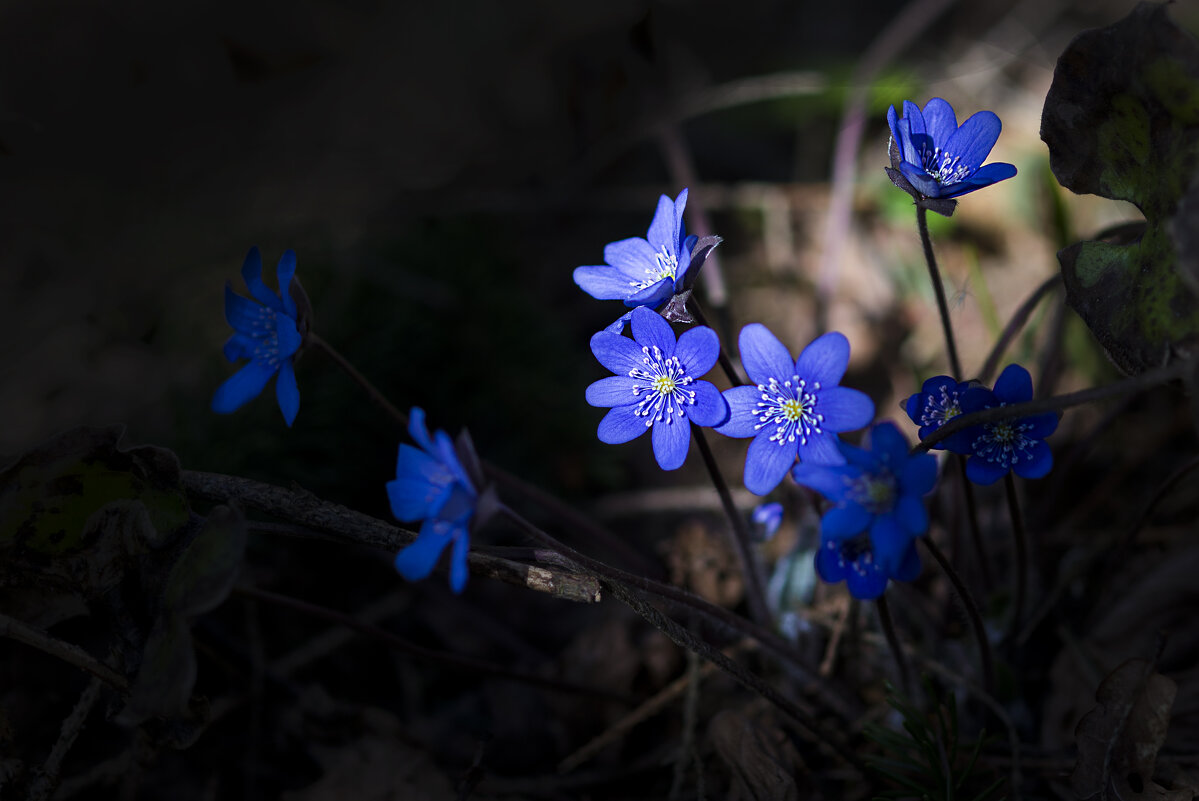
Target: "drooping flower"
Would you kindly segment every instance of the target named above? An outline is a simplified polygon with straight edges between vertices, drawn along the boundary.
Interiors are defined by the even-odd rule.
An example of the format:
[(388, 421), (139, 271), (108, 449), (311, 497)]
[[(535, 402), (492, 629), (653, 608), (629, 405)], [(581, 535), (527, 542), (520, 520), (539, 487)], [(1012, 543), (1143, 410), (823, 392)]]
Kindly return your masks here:
[[(577, 267), (572, 275), (577, 285), (596, 299), (620, 299), (629, 307), (647, 306), (655, 309), (680, 291), (691, 263), (691, 254), (698, 237), (687, 235), (682, 218), (689, 190), (683, 189), (674, 201), (664, 194), (659, 199), (657, 209), (645, 238), (634, 237), (610, 243), (604, 249), (605, 265)], [(611, 332), (620, 334), (631, 315), (627, 313), (606, 329)]]
[(720, 348), (717, 335), (710, 328), (697, 327), (687, 330), (677, 340), (669, 324), (660, 315), (646, 307), (637, 307), (631, 313), (632, 339), (607, 330), (596, 333), (590, 341), (592, 352), (604, 367), (616, 374), (593, 383), (586, 389), (586, 401), (594, 407), (612, 407), (598, 425), (598, 438), (605, 443), (617, 444), (629, 442), (652, 428), (652, 444), (656, 460), (665, 471), (682, 466), (688, 451), (691, 437), (690, 425), (715, 426), (727, 419), (728, 407), (714, 384), (698, 379), (714, 367)]
[(776, 487), (796, 460), (818, 464), (840, 464), (845, 461), (837, 447), (837, 434), (867, 426), (874, 414), (874, 404), (863, 392), (839, 386), (849, 361), (849, 342), (840, 332), (829, 332), (812, 341), (794, 361), (785, 346), (763, 325), (756, 323), (743, 327), (738, 341), (743, 365), (754, 386), (738, 386), (723, 392), (730, 410), (729, 420), (715, 430), (729, 437), (751, 437), (744, 470), (744, 485), (753, 493), (764, 496)]
[(409, 434), (420, 448), (401, 443), (397, 457), (396, 479), (387, 483), (386, 488), (393, 515), (402, 522), (424, 521), (417, 539), (397, 553), (394, 566), (404, 578), (415, 581), (427, 577), (432, 571), (445, 548), (452, 544), (450, 579), (451, 588), (458, 594), (463, 590), (468, 576), (467, 560), (470, 531), (479, 496), (475, 483), (464, 466), (459, 454), (463, 447), (473, 456), (468, 437), (461, 437), (457, 448), (445, 431), (437, 430), (431, 438), (426, 427), (424, 410), (414, 406), (409, 417)]
[[(1044, 440), (1056, 430), (1059, 418), (1054, 411), (1020, 418), (1007, 419), (971, 427), (950, 436), (948, 448), (956, 452), (970, 454), (966, 466), (967, 477), (976, 484), (989, 485), (1013, 471), (1021, 477), (1034, 479), (1046, 476), (1053, 466), (1052, 451)], [(982, 387), (972, 387), (962, 394), (961, 410), (964, 415), (985, 409), (1028, 401), (1034, 396), (1031, 377), (1026, 369), (1017, 364), (1010, 364), (1002, 371), (992, 390)]]
[[(999, 137), (1001, 122), (992, 111), (978, 111), (958, 127), (952, 105), (940, 98), (931, 98), (922, 111), (913, 101), (903, 101), (903, 118), (898, 118), (894, 107), (889, 107), (887, 116), (892, 138), (892, 170), (900, 173), (917, 195), (934, 199), (954, 198), (1017, 175), (1015, 166), (999, 162), (982, 165)], [(897, 175), (890, 173), (893, 181)]]
[(272, 377), (276, 376), (276, 396), (287, 425), (291, 426), (298, 412), (299, 395), (294, 368), (294, 358), (303, 341), (299, 311), (291, 292), (296, 265), (296, 254), (288, 249), (277, 264), (278, 294), (263, 283), (261, 257), (257, 247), (253, 247), (246, 256), (241, 272), (251, 294), (256, 302), (236, 294), (227, 282), (225, 290), (225, 317), (235, 332), (224, 345), (223, 353), (231, 363), (244, 358), (251, 360), (218, 388), (211, 401), (212, 411), (229, 414), (260, 394)]
[(893, 422), (877, 423), (870, 431), (868, 449), (837, 443), (846, 463), (841, 465), (796, 464), (791, 473), (798, 483), (816, 490), (834, 504), (821, 519), (821, 544), (816, 557), (816, 570), (829, 584), (845, 580), (853, 597), (869, 600), (881, 596), (889, 579), (911, 581), (919, 574), (920, 564), (914, 546), (915, 538), (927, 532), (928, 520), (922, 497), (932, 490), (936, 481), (936, 458), (930, 454), (908, 455), (908, 442)]
[[(920, 392), (909, 397), (904, 406), (906, 413), (913, 422), (920, 426), (918, 438), (923, 439), (938, 429), (950, 420), (962, 413), (961, 401), (964, 394), (972, 385), (968, 382), (959, 382), (949, 376), (942, 375), (927, 379), (923, 384)], [(956, 441), (951, 437), (932, 446), (935, 449), (952, 449), (949, 444)]]

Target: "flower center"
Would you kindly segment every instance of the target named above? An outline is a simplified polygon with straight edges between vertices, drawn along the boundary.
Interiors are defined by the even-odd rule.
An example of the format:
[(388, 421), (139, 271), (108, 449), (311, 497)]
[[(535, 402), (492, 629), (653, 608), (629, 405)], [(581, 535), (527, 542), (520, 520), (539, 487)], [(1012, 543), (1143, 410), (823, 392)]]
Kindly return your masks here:
[(755, 426), (756, 431), (772, 426), (776, 429), (768, 440), (777, 442), (781, 446), (795, 443), (798, 438), (801, 444), (807, 443), (809, 437), (822, 432), (823, 415), (816, 413), (820, 384), (815, 382), (809, 387), (805, 380), (793, 375), (790, 379), (781, 383), (775, 378), (770, 378), (768, 383), (757, 385), (761, 395), (757, 407), (758, 422)]
[(1036, 440), (1028, 437), (1025, 432), (1031, 429), (1033, 425), (1017, 420), (1006, 420), (983, 425), (983, 433), (973, 441), (972, 450), (975, 455), (1007, 468), (1022, 460), (1030, 460)]
[(878, 473), (862, 475), (856, 478), (845, 478), (848, 485), (847, 497), (860, 505), (872, 515), (880, 515), (890, 513), (893, 509), (896, 499), (897, 482), (893, 473), (889, 470), (884, 470)]
[(639, 282), (630, 282), (632, 286), (638, 291), (645, 289), (664, 279), (675, 280), (678, 263), (677, 257), (668, 250), (665, 244), (655, 255), (655, 261), (654, 265), (646, 268), (646, 278)]
[(676, 415), (682, 418), (685, 406), (696, 404), (696, 392), (685, 388), (694, 382), (694, 378), (688, 375), (676, 356), (665, 358), (659, 347), (642, 346), (644, 368), (633, 368), (627, 375), (645, 384), (634, 386), (632, 392), (635, 397), (647, 394), (636, 406), (633, 414), (646, 418), (646, 427), (650, 427), (656, 422), (664, 420), (667, 424), (672, 423)]
[(278, 367), (280, 360), (280, 352), (275, 311), (265, 306), (259, 306), (258, 317), (253, 321), (249, 335), (256, 341), (250, 358), (261, 361), (273, 368)]
[(875, 568), (873, 561), (872, 543), (867, 532), (838, 542), (833, 540), (826, 540), (824, 546), (836, 554), (839, 568), (844, 569), (849, 565), (859, 575), (864, 577)]
[(956, 183), (968, 177), (973, 171), (970, 165), (962, 162), (961, 157), (944, 152), (939, 146), (929, 150), (926, 145), (921, 148), (923, 166), (926, 171), (942, 185), (946, 185)]
[(961, 414), (959, 393), (955, 391), (950, 392), (947, 386), (940, 386), (938, 394), (930, 394), (926, 402), (921, 416), (920, 425), (925, 426), (934, 426), (939, 427), (955, 417)]

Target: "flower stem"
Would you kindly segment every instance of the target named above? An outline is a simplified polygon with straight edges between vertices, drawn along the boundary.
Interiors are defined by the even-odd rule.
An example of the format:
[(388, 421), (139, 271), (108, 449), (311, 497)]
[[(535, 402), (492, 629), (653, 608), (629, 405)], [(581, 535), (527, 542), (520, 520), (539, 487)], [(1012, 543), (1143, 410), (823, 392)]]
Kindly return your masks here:
[(911, 694), (909, 673), (906, 659), (903, 653), (902, 647), (896, 633), (893, 622), (884, 593), (876, 599), (876, 606), (881, 627), (894, 658), (899, 672), (901, 685), (905, 694)]
[[(733, 387), (747, 384), (740, 377), (727, 354), (727, 350), (722, 340), (718, 358), (721, 366)], [(693, 293), (690, 300), (689, 309), (694, 313), (696, 320), (700, 325), (716, 330), (707, 319)]]
[(1015, 602), (1008, 632), (1009, 638), (1014, 637), (1019, 630), (1025, 603), (1028, 566), (1027, 541), (1026, 529), (1020, 507), (1014, 479), (1010, 471), (1005, 477), (1005, 487), (1014, 540), (1016, 557), (1016, 577)]
[(565, 557), (562, 565), (594, 575), (609, 585), (617, 583), (651, 594), (694, 611), (708, 622), (717, 622), (755, 640), (782, 662), (794, 669), (811, 696), (846, 720), (854, 720), (857, 715), (851, 702), (799, 659), (791, 647), (773, 632), (724, 608), (710, 603), (680, 588), (654, 581), (605, 564), (569, 547), (524, 518), (505, 505), (501, 511), (512, 522), (536, 540)]
[(988, 693), (993, 695), (995, 691), (995, 683), (993, 661), (990, 645), (986, 635), (985, 627), (977, 606), (964, 584), (943, 553), (927, 535), (918, 538), (938, 563), (953, 586), (967, 611), (979, 647), (984, 676), (984, 685)]
[(962, 371), (951, 323), (947, 301), (943, 284), (937, 265), (927, 224), (927, 210), (921, 201), (917, 201), (917, 223), (932, 285), (934, 289), (943, 330), (952, 375), (957, 381), (962, 381)]
[(994, 586), (993, 578), (982, 539), (973, 485), (967, 478), (966, 469), (966, 456), (959, 454), (955, 454), (967, 509), (968, 523), (976, 558), (982, 571), (985, 587), (989, 589)]
[(719, 468), (701, 427), (693, 425), (693, 432), (703, 460), (718, 494), (727, 517), (732, 527), (734, 548), (742, 564), (742, 570), (745, 580), (747, 601), (752, 619), (761, 624), (769, 624), (770, 614), (754, 555), (749, 531), (744, 517), (734, 504), (730, 491)]
[(408, 416), (388, 401), (386, 397), (344, 357), (340, 353), (321, 337), (310, 331), (307, 336), (307, 343), (322, 351), (327, 355), (356, 383), (367, 393), (369, 397), (400, 425), (405, 430), (408, 425)]

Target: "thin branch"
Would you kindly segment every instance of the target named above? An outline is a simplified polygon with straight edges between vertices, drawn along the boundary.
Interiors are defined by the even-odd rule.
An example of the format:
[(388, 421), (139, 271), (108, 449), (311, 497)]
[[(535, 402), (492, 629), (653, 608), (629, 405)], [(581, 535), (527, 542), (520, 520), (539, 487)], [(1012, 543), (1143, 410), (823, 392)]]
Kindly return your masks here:
[(975, 601), (946, 557), (927, 535), (918, 538), (938, 563), (954, 588), (969, 616), (980, 653), (980, 660), (982, 664), (986, 691), (992, 695), (995, 691), (995, 682), (992, 653), (984, 624)]
[(56, 657), (90, 674), (122, 692), (128, 692), (129, 688), (127, 679), (115, 670), (89, 654), (78, 646), (55, 638), (45, 632), (6, 615), (0, 614), (0, 636), (16, 640), (52, 656)]
[(1010, 320), (993, 347), (979, 372), (977, 378), (985, 384), (989, 383), (998, 366), (999, 362), (1015, 337), (1027, 322), (1032, 313), (1041, 300), (1051, 291), (1057, 288), (1062, 282), (1062, 274), (1058, 273), (1042, 283), (1019, 307)]

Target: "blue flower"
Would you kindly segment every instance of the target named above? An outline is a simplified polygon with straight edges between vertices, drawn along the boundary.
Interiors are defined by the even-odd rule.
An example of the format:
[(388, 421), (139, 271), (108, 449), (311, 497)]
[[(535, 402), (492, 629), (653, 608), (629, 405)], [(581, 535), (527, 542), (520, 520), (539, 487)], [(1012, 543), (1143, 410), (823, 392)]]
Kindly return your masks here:
[(697, 379), (712, 368), (718, 358), (720, 347), (717, 335), (710, 328), (698, 327), (687, 330), (677, 340), (669, 324), (660, 315), (646, 307), (637, 307), (631, 313), (632, 339), (607, 330), (596, 333), (590, 341), (592, 352), (602, 365), (616, 374), (593, 383), (586, 390), (586, 402), (595, 407), (612, 407), (598, 425), (598, 438), (605, 443), (616, 444), (631, 441), (652, 428), (652, 444), (656, 460), (664, 471), (676, 469), (683, 464), (690, 445), (690, 422), (702, 426), (716, 426), (728, 417), (728, 407), (714, 384)]
[(468, 576), (467, 561), (470, 525), (475, 514), (478, 495), (475, 484), (464, 467), (453, 442), (444, 431), (438, 430), (431, 438), (426, 427), (424, 410), (414, 406), (410, 414), (409, 433), (420, 449), (402, 443), (399, 447), (395, 480), (387, 483), (386, 487), (393, 515), (402, 522), (424, 521), (417, 539), (399, 552), (395, 558), (395, 567), (406, 580), (420, 580), (430, 574), (447, 545), (453, 544), (450, 574), (450, 586), (456, 594), (463, 590)]
[(758, 505), (752, 510), (752, 520), (759, 527), (764, 541), (772, 538), (779, 528), (782, 522), (784, 514), (782, 504), (775, 502)]
[(940, 98), (933, 98), (921, 109), (910, 101), (903, 101), (903, 118), (897, 119), (894, 107), (889, 107), (887, 117), (891, 132), (893, 147), (892, 164), (919, 194), (927, 198), (942, 199), (954, 198), (1014, 176), (1017, 171), (1013, 165), (1006, 163), (982, 164), (998, 139), (1001, 128), (1000, 119), (992, 111), (980, 111), (969, 118), (959, 128), (952, 105)]
[[(698, 239), (694, 236), (687, 236), (683, 219), (688, 190), (684, 188), (673, 202), (666, 194), (660, 197), (657, 209), (645, 238), (633, 237), (608, 244), (604, 250), (605, 265), (577, 267), (573, 274), (574, 280), (579, 287), (597, 299), (619, 299), (628, 307), (648, 306), (655, 309), (682, 289), (691, 260), (691, 251)], [(631, 316), (628, 312), (605, 330), (620, 334)]]
[(810, 343), (794, 361), (786, 348), (765, 326), (756, 323), (744, 326), (738, 339), (742, 363), (754, 386), (733, 387), (723, 393), (731, 412), (728, 421), (715, 429), (728, 437), (751, 437), (744, 470), (744, 484), (751, 492), (763, 496), (774, 489), (797, 459), (818, 464), (840, 464), (845, 461), (837, 447), (837, 433), (858, 429), (868, 424), (874, 415), (874, 403), (863, 392), (838, 386), (849, 362), (849, 344), (845, 336), (837, 332), (826, 333)]
[[(1053, 412), (983, 424), (966, 429), (949, 437), (947, 447), (956, 452), (970, 454), (966, 467), (967, 477), (976, 484), (989, 485), (1013, 471), (1023, 478), (1041, 478), (1048, 474), (1053, 464), (1052, 451), (1044, 440), (1056, 430), (1059, 416)], [(1004, 368), (992, 390), (973, 386), (962, 395), (961, 412), (967, 414), (989, 408), (1028, 401), (1033, 397), (1032, 381), (1028, 371), (1017, 363)]]
[(919, 574), (920, 565), (913, 541), (928, 530), (928, 518), (922, 498), (936, 485), (936, 458), (930, 454), (908, 455), (908, 442), (895, 424), (887, 421), (871, 428), (869, 449), (837, 443), (846, 463), (841, 465), (796, 464), (791, 473), (798, 483), (816, 490), (834, 504), (821, 519), (821, 544), (816, 557), (816, 568), (821, 578), (830, 583), (846, 580), (852, 596), (868, 600), (881, 596), (889, 579), (911, 581)]
[[(919, 438), (924, 439), (947, 422), (962, 413), (962, 396), (973, 385), (967, 382), (959, 382), (949, 376), (942, 375), (927, 379), (923, 384), (920, 392), (909, 397), (904, 406), (906, 413), (913, 422), (920, 426)], [(933, 445), (933, 449), (946, 449), (955, 440), (951, 436), (948, 441), (944, 440)]]
[(225, 289), (225, 317), (235, 332), (224, 346), (224, 355), (231, 362), (246, 358), (251, 360), (217, 389), (211, 401), (212, 411), (229, 414), (260, 394), (272, 376), (276, 376), (276, 396), (287, 425), (291, 426), (299, 410), (299, 395), (294, 368), (294, 357), (302, 342), (298, 309), (290, 291), (296, 266), (295, 251), (287, 250), (277, 264), (278, 294), (268, 288), (262, 279), (262, 264), (258, 247), (253, 247), (246, 256), (241, 273), (256, 303), (233, 292), (228, 283)]

